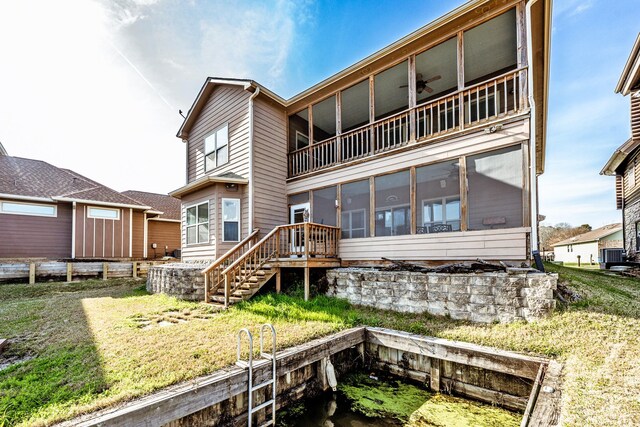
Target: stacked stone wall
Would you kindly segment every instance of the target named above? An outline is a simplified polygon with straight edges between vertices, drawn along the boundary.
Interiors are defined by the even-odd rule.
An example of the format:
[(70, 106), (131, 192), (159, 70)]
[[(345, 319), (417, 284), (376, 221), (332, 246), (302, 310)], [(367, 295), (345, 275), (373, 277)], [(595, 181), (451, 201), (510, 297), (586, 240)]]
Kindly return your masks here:
[(557, 286), (557, 275), (540, 273), (516, 273), (449, 274), (402, 272), (391, 272), (368, 269), (336, 269), (328, 271), (329, 295), (345, 299), (355, 304), (402, 312), (422, 313), (426, 312), (436, 315), (447, 315), (455, 319), (461, 319), (479, 322), (512, 322), (518, 320), (534, 320), (546, 316), (556, 307), (553, 292)]
[(162, 293), (182, 299), (194, 301), (204, 301), (204, 277), (202, 273), (203, 265), (184, 263), (174, 263), (150, 267), (148, 272), (146, 288), (149, 293)]

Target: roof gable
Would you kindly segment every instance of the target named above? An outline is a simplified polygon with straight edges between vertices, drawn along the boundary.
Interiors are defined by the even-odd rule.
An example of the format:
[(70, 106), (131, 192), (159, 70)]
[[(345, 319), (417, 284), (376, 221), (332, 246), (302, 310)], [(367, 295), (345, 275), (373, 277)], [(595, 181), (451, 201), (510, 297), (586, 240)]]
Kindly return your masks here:
[(580, 244), (594, 242), (611, 235), (622, 230), (622, 224), (617, 223), (615, 224), (610, 224), (582, 234), (563, 240), (552, 245), (553, 247), (569, 245), (570, 244)]

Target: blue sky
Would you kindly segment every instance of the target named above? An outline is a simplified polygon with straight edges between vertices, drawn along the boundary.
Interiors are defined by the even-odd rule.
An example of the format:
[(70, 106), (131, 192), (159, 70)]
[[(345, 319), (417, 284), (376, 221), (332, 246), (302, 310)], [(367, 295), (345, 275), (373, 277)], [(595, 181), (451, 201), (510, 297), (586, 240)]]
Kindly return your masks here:
[[(31, 0), (0, 3), (0, 54), (5, 59), (0, 75), (0, 138), (10, 154), (46, 160), (58, 166), (74, 169), (118, 190), (134, 189), (167, 192), (184, 184), (184, 145), (174, 136), (181, 121), (176, 109), (187, 110), (206, 76), (248, 77), (257, 80), (287, 98), (348, 66), (460, 5), (463, 1), (428, 0), (399, 2), (282, 0), (269, 1), (89, 0), (67, 0), (60, 2)], [(541, 210), (549, 224), (564, 222), (597, 226), (620, 221), (620, 212), (615, 210), (613, 179), (597, 174), (614, 149), (629, 137), (628, 99), (612, 92), (640, 27), (637, 20), (640, 10), (638, 0), (555, 0), (554, 11), (546, 171), (540, 181)]]

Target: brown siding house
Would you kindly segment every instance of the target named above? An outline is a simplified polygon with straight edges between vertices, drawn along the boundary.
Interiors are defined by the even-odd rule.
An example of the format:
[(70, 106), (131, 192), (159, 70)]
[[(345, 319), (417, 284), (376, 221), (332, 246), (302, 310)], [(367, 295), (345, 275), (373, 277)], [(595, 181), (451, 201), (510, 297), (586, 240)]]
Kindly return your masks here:
[(604, 175), (615, 176), (616, 207), (622, 210), (623, 242), (628, 259), (634, 261), (640, 261), (640, 33), (636, 40), (618, 83), (615, 92), (630, 98), (630, 131), (631, 137), (614, 152), (600, 173)]
[[(279, 226), (306, 221), (339, 229), (338, 255), (343, 265), (364, 265), (380, 262), (382, 257), (433, 263), (473, 259), (528, 261), (537, 247), (537, 179), (544, 172), (551, 1), (508, 0), (502, 1), (472, 0), (424, 27), (287, 100), (252, 80), (210, 77), (204, 82), (177, 135), (187, 146), (186, 185), (170, 193), (182, 201), (182, 258), (186, 261), (202, 260), (215, 261), (258, 228), (262, 238)], [(320, 232), (316, 232), (315, 243), (326, 244)], [(298, 245), (290, 234), (291, 252)]]
[[(72, 171), (59, 168), (42, 161), (2, 155), (0, 159), (0, 258), (99, 259), (145, 258), (146, 219), (167, 215), (166, 220), (171, 220), (177, 216), (176, 200), (166, 195), (156, 195), (159, 200), (168, 199), (172, 212), (166, 214), (150, 204), (109, 188)], [(162, 205), (158, 200), (157, 205), (168, 206), (166, 201)], [(137, 195), (150, 193), (133, 192)]]

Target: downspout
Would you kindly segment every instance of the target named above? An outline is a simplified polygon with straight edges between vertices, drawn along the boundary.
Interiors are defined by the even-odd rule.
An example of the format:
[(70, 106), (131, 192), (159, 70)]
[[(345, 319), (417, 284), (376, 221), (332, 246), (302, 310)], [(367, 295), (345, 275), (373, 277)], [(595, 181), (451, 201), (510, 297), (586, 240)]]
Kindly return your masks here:
[(538, 250), (538, 225), (537, 168), (536, 148), (537, 144), (536, 125), (536, 106), (533, 94), (534, 81), (533, 76), (533, 55), (532, 38), (531, 7), (539, 0), (530, 0), (526, 5), (526, 22), (528, 74), (528, 97), (530, 108), (530, 142), (529, 147), (530, 151), (529, 155), (530, 159), (530, 196), (531, 232), (530, 245), (531, 255)]
[(146, 210), (143, 215), (144, 215), (143, 220), (144, 218), (143, 229), (143, 239), (144, 243), (143, 254), (143, 258), (146, 259), (148, 258), (148, 220)]
[(76, 251), (75, 247), (76, 237), (76, 201), (72, 202), (72, 225), (71, 246), (71, 258), (75, 260)]
[(253, 121), (254, 110), (253, 106), (255, 98), (260, 94), (260, 87), (256, 87), (255, 92), (250, 96), (249, 105), (250, 127), (250, 136), (249, 159), (249, 196), (248, 194), (249, 201), (248, 224), (248, 234), (250, 234), (254, 228), (254, 214), (253, 210), (254, 206), (254, 193), (253, 164), (254, 142), (254, 119)]

